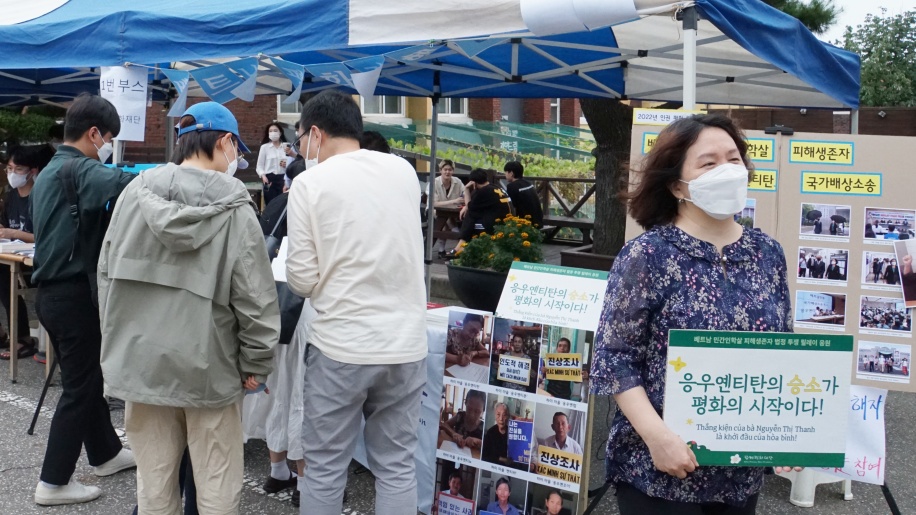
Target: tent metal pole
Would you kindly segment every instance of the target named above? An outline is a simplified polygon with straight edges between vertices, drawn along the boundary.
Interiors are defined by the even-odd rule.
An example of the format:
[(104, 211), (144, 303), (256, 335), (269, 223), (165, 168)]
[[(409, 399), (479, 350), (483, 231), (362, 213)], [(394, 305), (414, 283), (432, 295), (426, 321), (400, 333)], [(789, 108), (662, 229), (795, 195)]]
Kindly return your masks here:
[(696, 109), (696, 82), (697, 32), (698, 14), (694, 6), (688, 6), (682, 11), (683, 19), (683, 32), (684, 36), (683, 51), (683, 109), (688, 110), (692, 110)]
[(860, 112), (859, 109), (852, 109), (850, 113), (851, 118), (850, 121), (851, 134), (859, 134), (859, 116)]
[(428, 180), (426, 244), (425, 254), (427, 302), (431, 293), (431, 275), (432, 251), (435, 228), (435, 215), (433, 207), (435, 200), (435, 179), (437, 144), (438, 116), (440, 94), (439, 74), (437, 70), (434, 74), (434, 84), (433, 88), (430, 139), (430, 156)]

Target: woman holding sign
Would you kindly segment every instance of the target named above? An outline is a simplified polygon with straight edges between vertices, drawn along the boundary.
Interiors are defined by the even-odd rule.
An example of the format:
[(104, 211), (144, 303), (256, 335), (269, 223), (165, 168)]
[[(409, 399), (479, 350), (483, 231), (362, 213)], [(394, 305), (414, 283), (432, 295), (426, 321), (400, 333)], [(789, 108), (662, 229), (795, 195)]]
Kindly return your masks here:
[(615, 396), (618, 407), (609, 435), (607, 455), (607, 480), (616, 483), (620, 514), (709, 513), (740, 515), (755, 513), (758, 494), (763, 482), (764, 468), (736, 467), (700, 467), (692, 451), (662, 419), (669, 329), (694, 329), (756, 331), (792, 331), (786, 260), (781, 245), (758, 230), (741, 227), (732, 217), (745, 207), (751, 165), (744, 136), (731, 120), (721, 115), (700, 115), (676, 121), (664, 129), (645, 159), (639, 183), (629, 195), (629, 213), (646, 231), (623, 247), (610, 273), (604, 308), (598, 328), (595, 361), (591, 369), (592, 393)]

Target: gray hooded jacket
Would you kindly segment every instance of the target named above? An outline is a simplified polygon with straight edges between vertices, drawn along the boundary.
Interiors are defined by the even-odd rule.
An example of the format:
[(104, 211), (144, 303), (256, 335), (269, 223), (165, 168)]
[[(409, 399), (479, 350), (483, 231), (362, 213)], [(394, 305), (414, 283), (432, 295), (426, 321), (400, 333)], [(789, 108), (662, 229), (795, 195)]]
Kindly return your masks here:
[(279, 336), (280, 319), (275, 286), (262, 233), (245, 187), (239, 180), (216, 172), (168, 164), (144, 172), (122, 192), (102, 246), (98, 271), (102, 342), (101, 361), (107, 394), (126, 400), (153, 405), (214, 408), (229, 405), (244, 396), (241, 381), (252, 375), (261, 383), (271, 371), (274, 348)]

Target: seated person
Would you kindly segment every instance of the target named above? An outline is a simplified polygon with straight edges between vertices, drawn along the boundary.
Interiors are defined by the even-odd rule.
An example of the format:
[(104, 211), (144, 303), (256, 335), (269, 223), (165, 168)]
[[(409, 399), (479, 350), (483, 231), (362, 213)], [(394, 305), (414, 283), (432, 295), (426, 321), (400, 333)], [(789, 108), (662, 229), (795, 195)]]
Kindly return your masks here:
[(889, 240), (898, 240), (900, 235), (900, 234), (897, 230), (895, 225), (890, 224), (887, 231), (884, 235), (884, 239)]
[(466, 367), (475, 358), (488, 356), (488, 352), (483, 343), (476, 340), (483, 326), (483, 315), (467, 313), (463, 319), (462, 327), (450, 328), (447, 336), (446, 359), (446, 368), (455, 364)]
[[(44, 144), (43, 145), (20, 146), (12, 150), (6, 170), (10, 188), (0, 213), (0, 238), (11, 240), (20, 240), (27, 243), (34, 243), (31, 215), (29, 211), (29, 201), (35, 178), (48, 163), (52, 154)], [(18, 300), (17, 334), (13, 335), (17, 341), (17, 357), (21, 359), (34, 355), (37, 350), (37, 343), (31, 336), (27, 309), (23, 297), (19, 295)], [(0, 276), (0, 303), (10, 313), (10, 274), (5, 270)], [(0, 353), (0, 359), (10, 360), (9, 349)]]
[(466, 204), (459, 213), (462, 223), (459, 235), (460, 239), (457, 245), (446, 257), (452, 257), (468, 241), (474, 236), (483, 233), (492, 233), (496, 220), (504, 218), (511, 213), (511, 201), (507, 193), (498, 186), (488, 183), (487, 171), (477, 167), (469, 175), (469, 181), (465, 188), (465, 196)]
[(541, 200), (537, 194), (535, 186), (523, 178), (523, 174), (524, 168), (520, 162), (516, 161), (510, 161), (504, 167), (504, 171), (506, 175), (507, 186), (506, 190), (511, 200), (513, 206), (516, 212), (516, 216), (524, 218), (530, 217), (531, 222), (537, 227), (543, 226), (543, 214)]
[[(439, 162), (440, 175), (434, 180), (434, 208), (459, 208), (465, 203), (465, 187), (461, 180), (454, 177), (454, 164), (451, 160), (445, 159)], [(459, 225), (457, 213), (447, 217), (436, 217), (434, 231), (450, 230)], [(433, 243), (438, 246), (439, 258), (445, 258), (445, 248), (446, 240), (438, 239)], [(427, 183), (427, 195), (429, 192), (429, 183)]]
[(508, 406), (501, 402), (496, 404), (494, 414), (495, 424), (487, 430), (484, 438), (481, 459), (487, 462), (502, 465), (511, 465), (511, 461), (508, 457), (508, 427), (509, 413)]
[(483, 436), (483, 422), (481, 418), (486, 402), (486, 394), (478, 390), (469, 390), (465, 398), (465, 411), (460, 411), (446, 422), (440, 424), (440, 433), (444, 439), (452, 440), (461, 448), (467, 447), (480, 450)]

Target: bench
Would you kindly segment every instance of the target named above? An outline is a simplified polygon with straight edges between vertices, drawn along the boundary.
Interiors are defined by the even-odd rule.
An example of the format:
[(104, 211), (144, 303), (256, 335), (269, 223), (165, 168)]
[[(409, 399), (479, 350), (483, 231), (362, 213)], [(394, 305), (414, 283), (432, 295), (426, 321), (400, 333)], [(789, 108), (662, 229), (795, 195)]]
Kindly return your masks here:
[(592, 243), (590, 232), (594, 229), (594, 219), (555, 215), (545, 215), (543, 221), (541, 231), (545, 233), (545, 241), (553, 241), (560, 230), (565, 227), (577, 229), (581, 231), (583, 239), (582, 240), (583, 244), (588, 245)]

